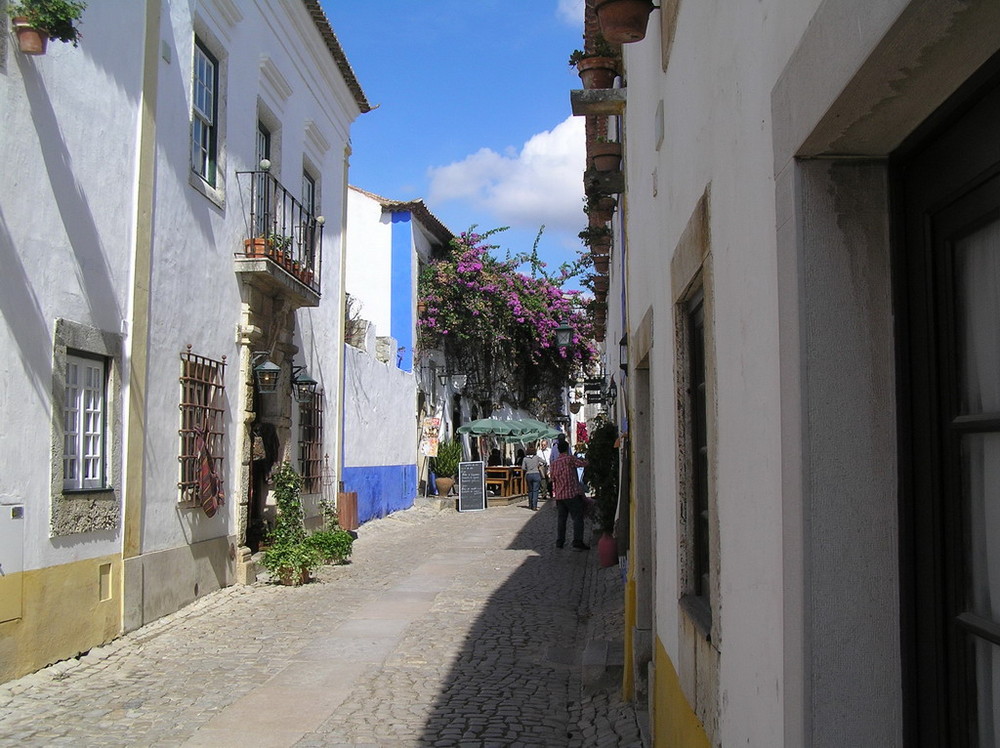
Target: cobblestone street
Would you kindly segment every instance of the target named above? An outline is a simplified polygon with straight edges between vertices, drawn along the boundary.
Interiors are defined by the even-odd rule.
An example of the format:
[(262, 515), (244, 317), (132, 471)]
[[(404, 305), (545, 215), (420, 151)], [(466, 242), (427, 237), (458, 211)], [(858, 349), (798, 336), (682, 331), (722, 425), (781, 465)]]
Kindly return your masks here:
[(595, 550), (582, 554), (554, 548), (555, 507), (548, 501), (537, 514), (515, 505), (462, 514), (427, 504), (362, 526), (350, 566), (321, 568), (317, 581), (298, 589), (265, 584), (224, 589), (107, 646), (0, 687), (0, 745), (157, 746), (640, 746), (635, 711), (620, 701), (622, 587), (619, 568), (600, 569)]

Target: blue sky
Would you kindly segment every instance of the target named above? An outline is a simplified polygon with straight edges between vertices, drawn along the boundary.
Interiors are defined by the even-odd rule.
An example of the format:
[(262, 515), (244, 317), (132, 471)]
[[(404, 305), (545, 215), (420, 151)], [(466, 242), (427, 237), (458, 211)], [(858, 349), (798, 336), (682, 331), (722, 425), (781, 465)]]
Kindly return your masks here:
[(493, 238), (505, 249), (529, 251), (540, 224), (547, 226), (538, 249), (551, 269), (575, 257), (581, 245), (576, 235), (587, 224), (583, 208), (584, 120), (571, 115), (568, 90), (581, 87), (577, 74), (566, 62), (571, 51), (582, 46), (582, 0), (322, 0), (322, 4), (370, 103), (378, 108), (360, 117), (352, 127), (351, 184), (395, 200), (424, 199), (430, 210), (456, 234), (477, 223), (479, 231), (508, 224), (512, 229)]

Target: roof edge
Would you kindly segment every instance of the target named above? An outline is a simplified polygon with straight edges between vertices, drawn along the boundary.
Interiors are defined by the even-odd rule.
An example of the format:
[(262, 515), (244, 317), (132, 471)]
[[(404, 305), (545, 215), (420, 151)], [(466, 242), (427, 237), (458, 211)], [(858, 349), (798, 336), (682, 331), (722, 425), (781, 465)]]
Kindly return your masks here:
[(303, 0), (304, 5), (338, 67), (362, 114), (369, 112), (373, 108), (369, 102), (325, 13), (320, 4), (319, 0)]

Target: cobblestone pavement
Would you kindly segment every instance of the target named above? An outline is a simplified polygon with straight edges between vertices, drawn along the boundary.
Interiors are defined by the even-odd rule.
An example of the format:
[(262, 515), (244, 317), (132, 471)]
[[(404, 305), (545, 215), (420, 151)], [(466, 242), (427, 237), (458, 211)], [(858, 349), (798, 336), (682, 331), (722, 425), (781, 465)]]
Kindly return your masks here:
[(555, 510), (550, 501), (536, 514), (516, 505), (464, 513), (423, 505), (362, 526), (351, 565), (320, 569), (317, 581), (296, 589), (263, 583), (224, 589), (99, 649), (0, 686), (0, 746), (636, 746), (642, 745), (634, 709), (619, 700), (622, 586), (618, 568), (599, 569), (595, 549), (584, 554), (554, 547)]

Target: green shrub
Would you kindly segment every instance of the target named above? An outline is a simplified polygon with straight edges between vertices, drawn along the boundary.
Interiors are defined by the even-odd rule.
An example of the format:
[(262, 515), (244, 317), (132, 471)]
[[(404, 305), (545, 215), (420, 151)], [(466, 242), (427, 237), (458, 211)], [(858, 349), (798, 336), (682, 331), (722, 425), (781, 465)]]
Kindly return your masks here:
[(302, 483), (300, 476), (286, 460), (273, 474), (274, 492), (278, 514), (274, 529), (268, 535), (269, 546), (262, 556), (261, 563), (272, 574), (280, 577), (289, 576), (293, 578), (302, 571), (311, 570), (320, 565), (321, 557), (314, 546), (308, 543), (304, 527), (304, 514), (301, 503), (300, 494)]
[(354, 538), (349, 532), (341, 529), (323, 530), (315, 532), (307, 537), (306, 543), (314, 549), (325, 563), (343, 563), (351, 556)]

